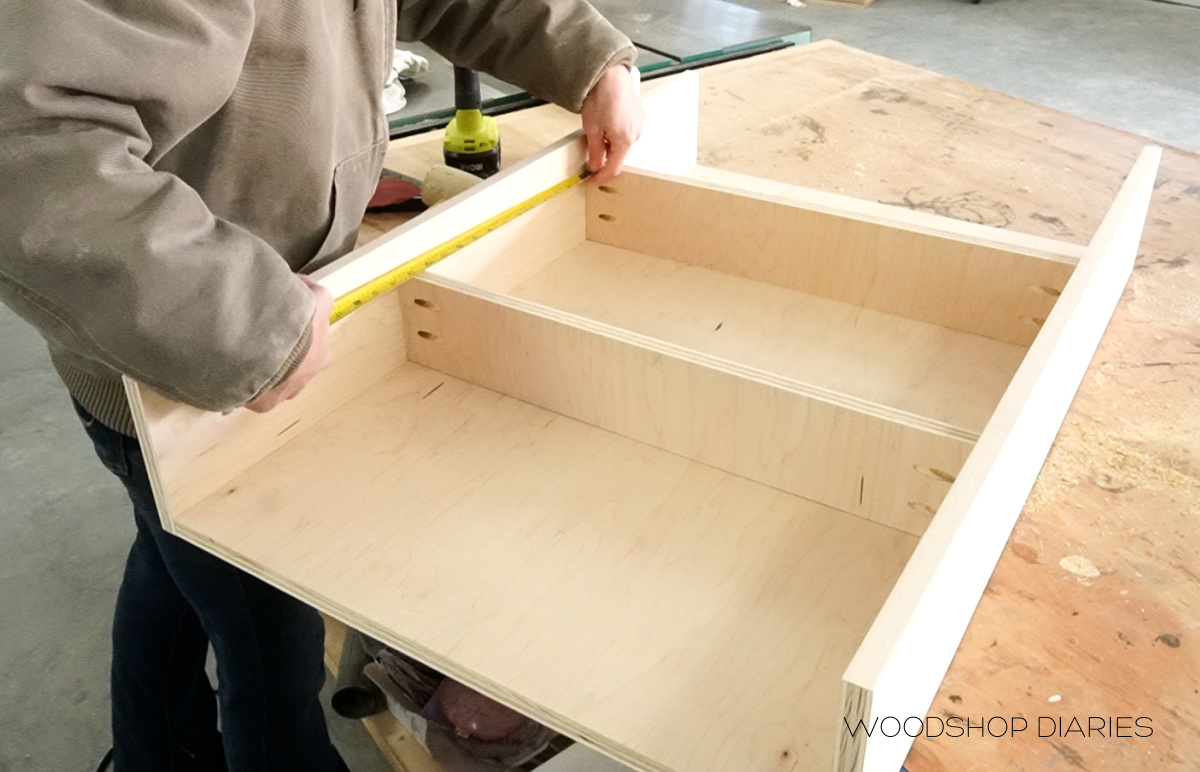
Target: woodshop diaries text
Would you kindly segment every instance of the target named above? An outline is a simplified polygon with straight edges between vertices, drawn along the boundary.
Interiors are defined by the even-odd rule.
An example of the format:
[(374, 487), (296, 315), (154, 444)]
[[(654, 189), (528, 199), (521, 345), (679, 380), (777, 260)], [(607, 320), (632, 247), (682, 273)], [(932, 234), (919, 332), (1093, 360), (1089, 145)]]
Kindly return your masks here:
[[(933, 716), (925, 717), (911, 716), (903, 719), (890, 716), (874, 718), (869, 726), (859, 719), (856, 727), (851, 727), (847, 718), (843, 719), (852, 737), (862, 731), (870, 738), (877, 732), (887, 737), (896, 737), (902, 732), (913, 739), (919, 736), (959, 738), (966, 737), (1017, 737), (1031, 729), (1029, 720), (1022, 716), (977, 718), (954, 716), (944, 719)], [(1152, 718), (1131, 716), (1111, 717), (1090, 716), (1086, 717), (1038, 716), (1033, 728), (1040, 738), (1058, 737), (1147, 738), (1153, 734)]]

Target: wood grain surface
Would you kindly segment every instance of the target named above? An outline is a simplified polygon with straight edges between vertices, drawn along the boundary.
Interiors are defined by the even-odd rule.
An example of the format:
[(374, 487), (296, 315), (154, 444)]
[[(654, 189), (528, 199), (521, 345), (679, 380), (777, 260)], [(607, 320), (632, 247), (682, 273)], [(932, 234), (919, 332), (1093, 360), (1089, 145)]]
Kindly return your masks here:
[(406, 344), (412, 361), (624, 436), (918, 536), (924, 531), (976, 439), (918, 415), (904, 414), (785, 378), (770, 370), (750, 368), (694, 351), (666, 339), (651, 338), (547, 308), (438, 281), (418, 279), (403, 289), (413, 313), (407, 316)]
[(306, 600), (315, 600), (336, 617), (642, 769), (693, 770), (828, 768), (832, 760), (842, 672), (915, 544), (914, 537), (642, 444), (407, 362), (175, 521), (180, 533)]
[(801, 205), (781, 196), (760, 195), (752, 181), (746, 179), (747, 192), (710, 187), (703, 178), (688, 186), (650, 175), (630, 174), (592, 192), (588, 199), (588, 239), (900, 316), (1021, 345), (1030, 343), (1072, 271), (1073, 263), (1055, 254), (1053, 259), (1014, 252), (1008, 245), (968, 240), (968, 228), (956, 230), (957, 221), (941, 218), (941, 232), (912, 230), (904, 217), (888, 217), (890, 208), (882, 205), (849, 216), (837, 210), (844, 197), (814, 195)]
[[(1161, 148), (1144, 149), (1059, 299), (909, 563), (844, 676), (848, 692), (859, 690), (871, 693), (871, 722), (893, 721), (898, 725), (925, 715), (1034, 484), (1132, 270), (1156, 176)], [(839, 768), (848, 772), (889, 772), (902, 762), (911, 744), (892, 742), (883, 731), (871, 747), (870, 736), (858, 732), (855, 745), (865, 752), (866, 765), (850, 765), (845, 755)], [(997, 726), (1007, 726), (1011, 717), (1002, 717)], [(987, 716), (982, 727), (994, 722)]]
[(593, 242), (584, 242), (514, 288), (513, 295), (715, 356), (899, 411), (928, 418), (975, 436), (981, 431), (1025, 353), (1025, 348), (731, 275)]

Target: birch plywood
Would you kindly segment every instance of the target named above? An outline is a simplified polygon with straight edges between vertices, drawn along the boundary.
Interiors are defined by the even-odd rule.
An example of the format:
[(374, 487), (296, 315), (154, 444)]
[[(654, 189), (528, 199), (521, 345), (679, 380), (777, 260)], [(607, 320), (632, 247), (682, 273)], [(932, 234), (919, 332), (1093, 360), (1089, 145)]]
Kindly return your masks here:
[[(585, 247), (576, 224), (548, 230), (543, 247), (525, 254), (548, 223), (529, 216), (478, 242), (476, 250), (383, 305), (409, 343), (366, 388), (319, 403), (301, 432), (274, 433), (279, 442), (239, 444), (239, 423), (209, 451), (236, 459), (190, 507), (167, 506), (172, 530), (381, 639), (640, 770), (884, 769), (903, 748), (839, 739), (844, 701), (862, 713), (918, 703), (940, 677), (936, 659), (913, 657), (918, 634), (929, 629), (951, 652), (990, 567), (986, 553), (1004, 543), (1004, 519), (1020, 508), (1022, 478), (1005, 488), (1004, 471), (982, 477), (1005, 493), (983, 530), (963, 529), (984, 467), (1052, 439), (1058, 424), (1022, 413), (1021, 393), (1064, 406), (1103, 323), (1103, 306), (1136, 244), (1137, 207), (1124, 196), (1097, 242), (1118, 247), (1090, 250), (1032, 347), (923, 538), (865, 518), (839, 498), (837, 508), (796, 496), (763, 476), (781, 467), (780, 449), (790, 440), (802, 464), (820, 463), (841, 486), (861, 463), (899, 479), (919, 465), (886, 439), (882, 450), (868, 438), (915, 428), (955, 438), (955, 431), (935, 418), (863, 399), (854, 384), (838, 391), (683, 345), (668, 324), (650, 334), (561, 310), (552, 290), (535, 303), (513, 295)], [(451, 223), (471, 222), (519, 192), (535, 189), (579, 147), (569, 141), (417, 223), (380, 258), (369, 250), (327, 270), (325, 281), (346, 284), (396, 261), (406, 245), (444, 241)], [(756, 278), (684, 263), (677, 273), (740, 288), (748, 280), (789, 292), (771, 271), (787, 274), (799, 258), (780, 249), (778, 262)], [(949, 227), (921, 250), (972, 265), (993, 259), (959, 254), (976, 240)], [(713, 191), (694, 179), (652, 177), (681, 192), (660, 202), (663, 222), (682, 222), (690, 190)], [(845, 432), (804, 433), (801, 420), (819, 406), (843, 411)], [(141, 410), (140, 426), (155, 465), (158, 446), (182, 433)], [(944, 628), (914, 626), (911, 606), (928, 615), (925, 597), (949, 597)], [(992, 257), (1001, 262), (1018, 258), (1071, 267), (1073, 255), (1038, 256), (1011, 242)], [(1140, 191), (1153, 170), (1147, 161), (1130, 179)], [(931, 566), (970, 566), (969, 582)], [(594, 219), (568, 197), (559, 213)], [(842, 444), (860, 442), (867, 459), (851, 458)], [(1022, 427), (1015, 445), (1008, 445), (1014, 410)], [(737, 202), (776, 203), (750, 191)], [(848, 211), (840, 215), (854, 227), (869, 219)], [(891, 590), (898, 574), (909, 578), (902, 593)], [(1025, 458), (1016, 479), (1041, 462)], [(897, 672), (921, 686), (906, 692)], [(759, 437), (736, 438), (744, 423)], [(955, 333), (963, 347), (980, 336)], [(998, 344), (982, 340), (982, 358)]]
[[(406, 364), (369, 392), (361, 394), (178, 521), (179, 532), (324, 608), (336, 616), (639, 768), (684, 770), (775, 769), (783, 753), (800, 769), (829, 766), (842, 669), (915, 543), (914, 538), (411, 364)], [(730, 718), (714, 727), (713, 705)]]
[(159, 512), (168, 530), (176, 513), (192, 507), (212, 491), (286, 443), (305, 428), (372, 383), (404, 359), (403, 334), (397, 298), (387, 298), (347, 323), (333, 327), (331, 344), (338, 352), (338, 362), (307, 390), (303, 401), (286, 403), (264, 416), (241, 410), (226, 414), (206, 412), (171, 400), (128, 379), (125, 384), (140, 438), (155, 449), (151, 477)]
[(697, 351), (894, 410), (931, 419), (975, 440), (1026, 353), (1025, 348), (776, 286), (586, 240), (513, 289), (512, 295)]
[(628, 437), (915, 535), (922, 533), (972, 446), (972, 438), (915, 415), (900, 415), (761, 370), (742, 367), (677, 346), (514, 301), (476, 293), (445, 282), (417, 280), (403, 291), (411, 311), (406, 338), (410, 360)]
[[(589, 194), (587, 226), (590, 240), (722, 271), (885, 312), (1021, 345), (1029, 345), (1073, 268), (1074, 246), (1026, 237), (1011, 237), (1002, 231), (861, 202), (853, 208), (839, 206), (839, 197), (811, 191), (803, 198), (722, 189), (710, 183), (681, 187), (648, 174), (629, 175)], [(708, 172), (707, 180), (734, 177)], [(776, 183), (775, 192), (790, 187)]]
[[(845, 712), (851, 726), (885, 717), (924, 716), (988, 580), (1132, 270), (1161, 155), (1159, 148), (1147, 148), (1141, 155), (1040, 335), (938, 515), (846, 673)], [(843, 732), (837, 768), (847, 772), (891, 770), (903, 762), (911, 742), (877, 733), (874, 738)]]
[[(1194, 403), (1200, 381), (1195, 352), (1200, 332), (1200, 155), (1167, 147), (1135, 271), (929, 715), (1047, 714), (1156, 717), (1151, 739), (1039, 739), (1032, 730), (1022, 738), (917, 738), (906, 766), (911, 772), (958, 772), (969, 768), (1034, 769), (1077, 762), (1094, 771), (1185, 770), (1200, 753), (1200, 704), (1192, 686), (1200, 679), (1200, 647), (1188, 646), (1197, 633), (1200, 563), (1200, 484), (1195, 450), (1200, 447), (1200, 412), (1179, 408)], [(1066, 240), (1086, 246), (1147, 138), (828, 41), (707, 70), (703, 79), (701, 164)], [(1094, 581), (1071, 575), (1058, 562), (1071, 555), (1087, 556), (1104, 574)], [(1179, 649), (1157, 640), (1162, 634), (1180, 637)], [(1056, 693), (1064, 699), (1054, 707), (1046, 700)]]

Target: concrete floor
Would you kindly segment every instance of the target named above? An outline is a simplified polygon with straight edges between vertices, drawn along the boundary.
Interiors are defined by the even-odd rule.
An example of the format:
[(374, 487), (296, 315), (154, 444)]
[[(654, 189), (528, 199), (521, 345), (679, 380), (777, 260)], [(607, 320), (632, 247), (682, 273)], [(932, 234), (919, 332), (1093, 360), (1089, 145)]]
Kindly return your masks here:
[[(132, 529), (128, 503), (118, 485), (96, 462), (34, 331), (0, 305), (0, 634), (0, 772), (80, 772), (91, 769), (109, 744), (106, 670), (111, 609)], [(815, 38), (829, 38), (1200, 152), (1200, 11), (1141, 0), (987, 0), (976, 6), (961, 0), (880, 0), (868, 10), (824, 4), (792, 9), (781, 0), (735, 0), (744, 5), (802, 21), (814, 28)], [(382, 772), (385, 768), (359, 726), (333, 718), (336, 737), (355, 772)]]

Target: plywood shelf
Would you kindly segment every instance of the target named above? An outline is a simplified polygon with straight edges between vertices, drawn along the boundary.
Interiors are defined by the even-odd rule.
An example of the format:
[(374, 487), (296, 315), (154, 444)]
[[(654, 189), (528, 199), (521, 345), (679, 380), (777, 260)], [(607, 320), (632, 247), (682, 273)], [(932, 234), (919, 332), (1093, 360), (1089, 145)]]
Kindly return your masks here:
[[(765, 768), (772, 745), (760, 745), (731, 726), (727, 736), (715, 735), (709, 706), (722, 706), (764, 726), (781, 713), (832, 738), (840, 692), (839, 676), (916, 543), (913, 537), (598, 429), (410, 363), (405, 363), (175, 521), (178, 531), (201, 543), (223, 545), (232, 559), (286, 586), (303, 575), (302, 595), (319, 595), (325, 608), (344, 618), (371, 621), (368, 632), (488, 690), (522, 711), (595, 741), (640, 734), (650, 743), (646, 755), (674, 769), (731, 768), (737, 759), (757, 759), (747, 768)], [(817, 742), (790, 752), (815, 764), (833, 749)], [(712, 736), (681, 757), (669, 738)], [(725, 672), (723, 657), (758, 665)], [(665, 715), (673, 716), (670, 732), (660, 732)]]

